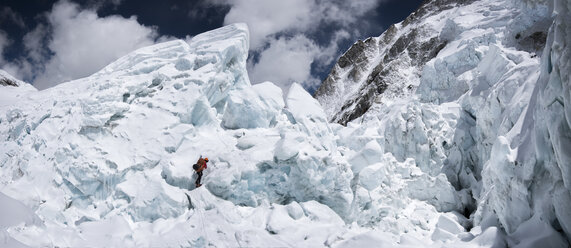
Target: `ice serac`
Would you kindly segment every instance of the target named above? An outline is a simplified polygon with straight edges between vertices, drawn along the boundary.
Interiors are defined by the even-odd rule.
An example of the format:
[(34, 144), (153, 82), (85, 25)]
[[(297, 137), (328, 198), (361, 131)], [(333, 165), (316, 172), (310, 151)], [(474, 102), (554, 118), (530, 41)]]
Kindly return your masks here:
[[(358, 206), (363, 214), (388, 220), (391, 212), (373, 202), (365, 205), (369, 194), (375, 200), (377, 194), (390, 195), (382, 185), (395, 185), (395, 177), (387, 177), (385, 171), (396, 171), (408, 184), (400, 189), (409, 197), (431, 203), (440, 211), (459, 211), (482, 232), (477, 239), (488, 239), (492, 232), (497, 242), (511, 245), (548, 239), (554, 240), (553, 244), (568, 243), (571, 223), (569, 208), (571, 203), (569, 158), (571, 139), (569, 100), (570, 88), (569, 10), (571, 5), (570, 1), (427, 1), (419, 10), (381, 35), (358, 42), (343, 55), (316, 94), (329, 119), (348, 126), (339, 130), (338, 148), (350, 159), (356, 183), (354, 206)], [(432, 236), (438, 239), (466, 239), (435, 228)], [(425, 57), (415, 57), (414, 49), (432, 40), (436, 42), (422, 50)], [(528, 233), (531, 225), (546, 232), (539, 234)], [(431, 192), (425, 185), (434, 185), (439, 189)], [(402, 37), (404, 49), (396, 49)], [(391, 57), (391, 50), (399, 53)], [(523, 232), (534, 238), (524, 237)]]
[(230, 92), (227, 101), (227, 105), (223, 115), (222, 124), (227, 128), (235, 129), (242, 128), (255, 128), (260, 127), (265, 128), (269, 127), (276, 122), (277, 117), (285, 105), (283, 99), (281, 88), (269, 82), (265, 82)]
[[(540, 63), (531, 80), (531, 83), (524, 92), (522, 84), (512, 99), (526, 95), (526, 99), (519, 99), (518, 112), (512, 106), (510, 114), (502, 119), (511, 119), (511, 125), (505, 128), (501, 125), (491, 148), (489, 159), (484, 166), (482, 177), (483, 181), (482, 197), (475, 222), (485, 221), (495, 215), (508, 233), (521, 233), (528, 229), (532, 222), (539, 222), (534, 225), (550, 225), (551, 236), (555, 230), (565, 233), (567, 240), (571, 240), (569, 211), (571, 204), (570, 189), (569, 185), (571, 174), (570, 170), (571, 138), (569, 102), (571, 79), (569, 75), (571, 61), (569, 44), (571, 44), (569, 21), (571, 17), (569, 10), (570, 1), (553, 1), (551, 10), (543, 7), (546, 11), (545, 18), (551, 21)], [(532, 11), (536, 8), (542, 8), (540, 3), (528, 2), (522, 7), (524, 11)], [(527, 84), (529, 80), (521, 80)]]
[[(218, 144), (206, 148), (199, 142), (209, 131), (199, 132), (194, 130), (203, 128), (214, 133), (221, 131), (219, 115), (223, 114), (229, 93), (233, 90), (250, 86), (246, 70), (246, 62), (248, 47), (248, 30), (244, 24), (235, 24), (197, 36), (188, 43), (181, 40), (173, 40), (137, 50), (119, 59), (91, 76), (65, 83), (43, 91), (20, 90), (18, 99), (0, 104), (0, 158), (2, 193), (21, 202), (47, 223), (42, 226), (24, 223), (24, 227), (8, 231), (15, 240), (31, 246), (115, 246), (119, 244), (129, 244), (125, 237), (138, 231), (122, 230), (106, 243), (97, 243), (105, 233), (100, 229), (117, 224), (150, 222), (160, 219), (175, 219), (186, 212), (189, 201), (185, 194), (192, 181), (192, 163), (203, 153), (223, 153)], [(65, 229), (65, 240), (59, 238)], [(20, 89), (26, 86), (17, 82)], [(43, 236), (38, 238), (33, 233)]]
[[(234, 24), (196, 36), (190, 41), (173, 40), (137, 50), (123, 57), (91, 76), (69, 82), (41, 91), (21, 91), (21, 97), (0, 106), (0, 207), (20, 206), (24, 216), (5, 220), (0, 226), (0, 246), (25, 245), (34, 247), (53, 246), (90, 247), (177, 247), (287, 246), (313, 247), (338, 241), (335, 235), (344, 235), (345, 225), (353, 199), (351, 184), (352, 173), (349, 165), (337, 148), (335, 129), (330, 126), (320, 105), (299, 85), (292, 86), (285, 100), (281, 89), (269, 81), (251, 86), (247, 76), (248, 33), (246, 25)], [(209, 157), (210, 161), (200, 188), (195, 188), (195, 176), (192, 166), (201, 155)], [(37, 217), (42, 221), (28, 221)]]

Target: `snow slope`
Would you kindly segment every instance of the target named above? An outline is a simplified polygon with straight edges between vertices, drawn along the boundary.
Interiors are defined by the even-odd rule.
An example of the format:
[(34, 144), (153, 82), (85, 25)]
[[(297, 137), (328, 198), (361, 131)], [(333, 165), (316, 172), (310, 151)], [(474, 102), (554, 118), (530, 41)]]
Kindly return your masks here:
[(20, 99), (29, 93), (37, 90), (31, 85), (15, 78), (3, 70), (0, 70), (0, 105), (6, 105), (11, 104)]
[[(535, 7), (493, 1), (480, 1), (446, 10), (429, 21), (466, 25), (488, 21), (477, 33), (468, 28), (449, 34), (451, 41), (423, 68), (416, 92), (374, 105), (360, 118), (344, 126), (328, 122), (327, 111), (298, 84), (293, 84), (286, 95), (271, 82), (251, 86), (246, 73), (248, 34), (245, 24), (234, 24), (196, 36), (188, 43), (177, 40), (139, 49), (90, 76), (45, 90), (24, 92), (20, 98), (8, 100), (0, 108), (0, 211), (0, 224), (3, 246), (94, 247), (319, 247), (323, 246), (344, 247), (488, 247), (509, 246), (532, 247), (539, 244), (557, 247), (569, 245), (569, 199), (567, 166), (569, 124), (564, 103), (569, 91), (568, 54), (565, 21), (570, 17), (563, 5), (537, 12)], [(544, 53), (552, 56), (532, 57), (531, 52), (507, 46), (503, 34), (511, 20), (506, 15), (520, 16), (523, 24), (534, 18), (554, 18)], [(479, 62), (469, 63), (461, 78), (467, 87), (456, 95), (441, 91), (438, 78), (460, 69), (439, 66), (447, 59), (463, 60), (465, 52), (480, 53)], [(192, 165), (202, 154), (210, 159), (201, 188), (195, 189)], [(494, 45), (480, 37), (497, 36)], [(554, 119), (546, 123), (534, 121), (541, 117)], [(553, 99), (564, 104), (553, 109)], [(460, 44), (465, 37), (472, 45)], [(568, 91), (553, 89), (559, 85)]]

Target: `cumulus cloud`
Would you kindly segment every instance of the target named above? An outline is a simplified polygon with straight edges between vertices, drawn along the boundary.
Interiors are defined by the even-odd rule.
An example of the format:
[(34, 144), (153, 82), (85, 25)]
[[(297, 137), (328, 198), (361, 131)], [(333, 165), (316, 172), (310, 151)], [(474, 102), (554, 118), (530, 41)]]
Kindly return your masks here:
[(29, 74), (31, 71), (31, 66), (29, 62), (21, 63), (17, 63), (6, 60), (4, 56), (5, 49), (9, 46), (13, 44), (13, 40), (9, 38), (7, 33), (0, 29), (0, 63), (1, 69), (18, 78), (23, 78), (25, 74)]
[[(319, 48), (315, 43), (304, 36), (299, 35), (289, 39), (283, 37), (276, 40), (272, 41), (268, 48), (261, 52), (259, 60), (255, 65), (251, 60), (249, 66), (249, 73), (253, 83), (258, 83), (253, 79), (261, 79), (265, 81), (271, 81), (283, 88), (287, 88), (291, 82), (303, 82), (317, 80), (311, 76), (311, 65), (316, 55), (318, 55)], [(281, 68), (277, 71), (275, 68)]]
[(3, 57), (4, 50), (7, 46), (11, 44), (11, 40), (9, 39), (7, 35), (4, 31), (0, 30), (0, 64), (4, 63), (4, 55)]
[(312, 8), (313, 2), (304, 0), (278, 1), (250, 0), (238, 0), (233, 2), (232, 7), (225, 18), (225, 24), (240, 22), (244, 22), (248, 24), (250, 28), (250, 45), (253, 50), (259, 49), (264, 43), (269, 35), (288, 30), (306, 30), (310, 24)]
[(25, 27), (25, 23), (21, 15), (14, 11), (9, 7), (4, 7), (0, 9), (0, 22), (10, 22), (14, 25), (20, 28), (24, 28)]
[[(62, 82), (90, 75), (116, 59), (138, 48), (153, 44), (159, 37), (156, 28), (143, 26), (137, 22), (136, 17), (126, 18), (119, 16), (98, 17), (94, 9), (81, 9), (79, 5), (66, 1), (61, 1), (56, 3), (46, 17), (47, 22), (38, 26), (24, 37), (24, 44), (26, 49), (27, 59), (19, 61), (19, 65), (22, 69), (14, 74), (25, 76), (22, 78), (33, 78), (33, 84), (40, 89), (50, 87)], [(15, 65), (7, 65), (3, 67), (15, 68)]]
[[(257, 83), (269, 80), (286, 89), (293, 82), (301, 83), (309, 89), (318, 87), (323, 74), (327, 72), (331, 65), (340, 53), (338, 44), (360, 38), (360, 32), (368, 28), (363, 18), (383, 0), (364, 0), (356, 1), (334, 0), (297, 0), (279, 1), (257, 0), (200, 0), (198, 5), (208, 9), (223, 6), (229, 10), (224, 19), (225, 24), (244, 22), (248, 24), (250, 29), (251, 47), (248, 64), (251, 82)], [(66, 0), (60, 0), (42, 17), (43, 21), (22, 38), (26, 56), (8, 62), (0, 61), (0, 67), (16, 76), (31, 82), (38, 88), (42, 89), (70, 80), (90, 75), (121, 56), (138, 48), (172, 38), (159, 35), (156, 28), (141, 25), (135, 17), (127, 18), (116, 16), (98, 17), (96, 10), (102, 6), (119, 6), (123, 0), (88, 0), (85, 8)], [(0, 33), (0, 50), (10, 44), (10, 39)], [(3, 9), (12, 22), (19, 22), (18, 15), (7, 9)], [(189, 15), (202, 15), (205, 13), (194, 13), (190, 10)], [(184, 40), (189, 40), (192, 36), (186, 36)]]
[[(355, 39), (365, 27), (364, 23), (359, 23), (359, 19), (369, 11), (375, 8), (382, 0), (345, 1), (341, 0), (301, 0), (279, 1), (255, 0), (229, 0), (224, 3), (232, 7), (224, 19), (225, 24), (244, 22), (248, 24), (250, 31), (250, 45), (253, 56), (249, 61), (249, 74), (253, 83), (271, 81), (279, 85), (283, 88), (287, 88), (292, 82), (298, 82), (309, 88), (315, 88), (321, 81), (312, 73), (311, 68), (323, 69), (330, 64), (338, 53), (338, 42), (348, 39)], [(318, 41), (324, 37), (330, 41)], [(316, 37), (315, 33), (320, 33), (320, 37)]]
[(313, 75), (311, 71), (312, 65), (319, 66), (330, 64), (336, 58), (335, 56), (338, 52), (338, 41), (347, 38), (349, 34), (345, 31), (340, 30), (332, 37), (334, 37), (327, 46), (320, 46), (303, 34), (299, 34), (291, 38), (282, 37), (270, 40), (268, 46), (259, 52), (258, 58), (255, 62), (251, 59), (248, 64), (248, 69), (252, 83), (259, 83), (265, 81), (271, 81), (285, 90), (294, 82), (299, 82), (306, 88), (312, 88), (321, 83), (320, 79)]

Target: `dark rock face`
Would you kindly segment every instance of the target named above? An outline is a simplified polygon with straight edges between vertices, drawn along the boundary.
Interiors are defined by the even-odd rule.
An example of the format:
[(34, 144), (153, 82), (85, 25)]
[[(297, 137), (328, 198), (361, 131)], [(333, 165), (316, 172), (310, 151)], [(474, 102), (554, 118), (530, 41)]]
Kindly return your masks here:
[(18, 87), (18, 84), (14, 81), (7, 78), (0, 78), (0, 85), (3, 86), (9, 86)]
[(369, 38), (364, 41), (358, 41), (344, 54), (340, 58), (329, 75), (316, 92), (314, 96), (323, 106), (330, 121), (337, 122), (344, 125), (366, 113), (374, 102), (382, 100), (386, 91), (392, 97), (412, 91), (414, 87), (410, 81), (419, 80), (420, 75), (403, 75), (402, 68), (415, 67), (417, 72), (421, 71), (423, 66), (443, 49), (447, 42), (439, 37), (439, 32), (419, 22), (429, 16), (462, 4), (468, 4), (475, 0), (435, 0), (424, 2), (416, 11), (399, 24), (393, 25), (379, 37)]

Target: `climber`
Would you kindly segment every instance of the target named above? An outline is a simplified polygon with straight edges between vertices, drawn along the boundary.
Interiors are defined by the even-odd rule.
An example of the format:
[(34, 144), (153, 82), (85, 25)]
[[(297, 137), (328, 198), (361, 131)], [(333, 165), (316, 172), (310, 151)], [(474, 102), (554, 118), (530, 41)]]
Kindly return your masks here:
[(198, 176), (196, 181), (195, 182), (196, 188), (200, 187), (202, 185), (201, 182), (200, 184), (203, 173), (202, 171), (207, 168), (207, 164), (209, 161), (209, 159), (207, 158), (202, 158), (202, 155), (194, 165), (193, 164), (193, 169), (194, 169)]

